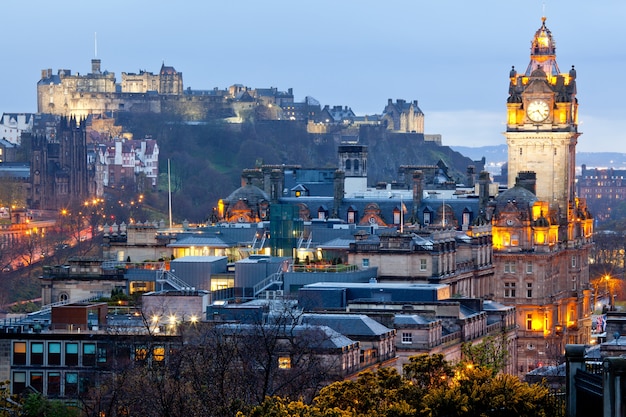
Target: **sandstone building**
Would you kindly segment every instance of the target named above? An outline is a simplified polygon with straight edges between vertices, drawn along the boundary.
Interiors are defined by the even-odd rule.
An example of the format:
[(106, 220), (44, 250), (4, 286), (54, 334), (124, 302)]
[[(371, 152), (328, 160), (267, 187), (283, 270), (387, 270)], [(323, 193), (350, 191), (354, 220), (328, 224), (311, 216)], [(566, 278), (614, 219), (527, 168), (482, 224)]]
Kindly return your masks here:
[(593, 222), (584, 201), (575, 196), (575, 153), (578, 136), (578, 101), (576, 97), (576, 73), (573, 67), (568, 73), (561, 73), (557, 65), (554, 39), (543, 18), (542, 24), (533, 37), (529, 64), (525, 72), (521, 73), (511, 70), (507, 108), (508, 180), (509, 189), (498, 196), (489, 208), (492, 224), (495, 276), (494, 301), (516, 306), (518, 329), (518, 369), (521, 374), (543, 364), (559, 362), (563, 357), (565, 345), (569, 343), (589, 343), (591, 329), (591, 315), (588, 254), (592, 244)]

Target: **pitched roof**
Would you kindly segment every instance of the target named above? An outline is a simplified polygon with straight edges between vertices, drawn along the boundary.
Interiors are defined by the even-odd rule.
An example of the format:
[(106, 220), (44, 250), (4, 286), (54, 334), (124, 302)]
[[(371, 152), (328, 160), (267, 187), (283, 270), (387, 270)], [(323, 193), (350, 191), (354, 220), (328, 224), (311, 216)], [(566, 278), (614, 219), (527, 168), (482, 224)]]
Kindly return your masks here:
[(349, 314), (306, 314), (302, 316), (302, 324), (319, 325), (324, 325), (329, 327), (340, 333), (349, 337), (360, 336), (379, 336), (387, 334), (394, 331), (365, 315)]

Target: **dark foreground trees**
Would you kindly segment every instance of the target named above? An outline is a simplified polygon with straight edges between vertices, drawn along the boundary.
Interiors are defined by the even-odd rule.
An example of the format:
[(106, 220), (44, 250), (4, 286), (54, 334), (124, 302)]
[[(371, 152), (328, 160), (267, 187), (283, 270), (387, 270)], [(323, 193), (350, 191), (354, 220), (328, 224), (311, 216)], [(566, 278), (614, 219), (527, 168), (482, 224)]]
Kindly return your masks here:
[(553, 399), (547, 386), (526, 384), (512, 375), (496, 374), (491, 370), (474, 367), (464, 364), (454, 369), (439, 355), (420, 355), (412, 358), (410, 363), (405, 365), (403, 377), (394, 368), (381, 368), (374, 372), (364, 372), (355, 380), (336, 382), (322, 389), (311, 405), (299, 401), (291, 401), (278, 397), (269, 397), (248, 414), (240, 413), (240, 416), (260, 417), (264, 416), (285, 417), (297, 416), (302, 417), (368, 417), (381, 416), (396, 417), (423, 416), (428, 417), (461, 416), (543, 417), (564, 415), (562, 405)]

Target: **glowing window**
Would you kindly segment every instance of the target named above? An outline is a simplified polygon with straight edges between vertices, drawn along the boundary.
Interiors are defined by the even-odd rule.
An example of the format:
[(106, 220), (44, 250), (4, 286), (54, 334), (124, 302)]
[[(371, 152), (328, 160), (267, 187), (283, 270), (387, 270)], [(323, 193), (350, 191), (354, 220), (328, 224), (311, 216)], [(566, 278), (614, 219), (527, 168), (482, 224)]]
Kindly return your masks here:
[(286, 356), (282, 357), (279, 357), (278, 362), (279, 369), (291, 369), (291, 361), (290, 357)]
[(26, 363), (26, 342), (14, 342), (13, 345), (13, 364), (16, 365), (25, 365)]
[(158, 362), (162, 362), (165, 358), (165, 348), (162, 346), (158, 346), (153, 348), (153, 356), (154, 360)]
[(144, 347), (137, 347), (135, 350), (135, 360), (138, 361), (142, 361), (146, 359), (147, 357), (147, 349)]

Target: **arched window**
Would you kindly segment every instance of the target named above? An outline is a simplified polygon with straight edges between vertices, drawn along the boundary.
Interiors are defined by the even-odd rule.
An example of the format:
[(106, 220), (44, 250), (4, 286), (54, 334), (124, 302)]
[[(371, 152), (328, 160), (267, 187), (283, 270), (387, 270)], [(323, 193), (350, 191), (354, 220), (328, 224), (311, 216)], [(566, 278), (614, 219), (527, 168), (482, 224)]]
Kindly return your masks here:
[(351, 169), (351, 160), (349, 159), (348, 158), (345, 162), (345, 169), (346, 171), (350, 171)]
[(358, 171), (359, 169), (359, 161), (360, 160), (356, 159), (354, 161), (354, 171)]

